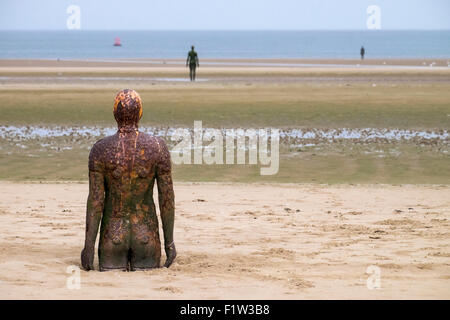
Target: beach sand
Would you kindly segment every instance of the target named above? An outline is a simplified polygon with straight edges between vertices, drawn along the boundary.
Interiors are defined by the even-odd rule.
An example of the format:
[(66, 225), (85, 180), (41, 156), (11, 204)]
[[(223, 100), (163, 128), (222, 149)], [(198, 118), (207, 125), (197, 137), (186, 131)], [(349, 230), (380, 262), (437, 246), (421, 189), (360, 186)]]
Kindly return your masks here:
[[(447, 67), (450, 63), (450, 58), (444, 59), (445, 58), (403, 59), (394, 59), (390, 58), (380, 59), (367, 59), (363, 60), (357, 59), (296, 59), (292, 58), (262, 59), (212, 59), (200, 57), (200, 62), (202, 66), (204, 62), (208, 66), (222, 67), (237, 66), (261, 66), (266, 64), (283, 66), (302, 65), (321, 65), (328, 66), (333, 65), (356, 66), (382, 66), (387, 68), (394, 66), (430, 66), (431, 64), (435, 67)], [(107, 58), (101, 59), (96, 59), (21, 59), (0, 59), (0, 67), (43, 67), (47, 68), (52, 67), (121, 67), (127, 66), (150, 67), (176, 67), (183, 66), (187, 60), (182, 59), (148, 58)]]
[[(338, 182), (343, 184), (263, 184), (259, 175), (254, 177), (251, 172), (199, 167), (174, 170), (176, 202), (175, 239), (179, 256), (172, 267), (140, 272), (81, 272), (81, 289), (68, 289), (72, 274), (66, 270), (80, 267), (80, 255), (84, 242), (85, 210), (88, 188), (87, 182), (69, 183), (65, 179), (81, 180), (86, 171), (87, 153), (92, 143), (84, 138), (74, 141), (58, 139), (0, 141), (4, 179), (20, 180), (16, 182), (0, 181), (0, 299), (450, 299), (450, 199), (450, 187), (444, 171), (448, 166), (447, 142), (435, 147), (408, 145), (370, 145), (339, 153), (328, 145), (317, 145), (317, 149), (296, 149), (284, 158), (280, 169), (282, 182)], [(202, 119), (206, 126), (270, 126), (292, 128), (399, 128), (415, 130), (441, 130), (448, 127), (448, 87), (450, 72), (447, 59), (384, 60), (262, 59), (200, 59), (199, 82), (190, 84), (183, 59), (98, 59), (89, 61), (0, 59), (1, 111), (7, 125), (27, 126), (113, 126), (111, 98), (118, 89), (128, 87), (139, 90), (145, 101), (144, 125), (191, 126), (194, 120)], [(366, 270), (380, 270), (380, 288), (371, 290), (367, 287), (376, 276)], [(188, 183), (192, 177), (205, 181), (235, 180), (239, 177), (244, 182)], [(402, 183), (432, 183), (431, 178), (446, 185), (407, 185)], [(54, 183), (22, 182), (42, 179), (61, 179)], [(379, 182), (390, 184), (348, 184)]]
[(363, 61), (355, 59), (201, 59), (200, 67), (197, 71), (197, 83), (189, 83), (188, 70), (183, 59), (98, 59), (76, 60), (22, 59), (0, 59), (0, 84), (3, 90), (29, 90), (96, 89), (110, 89), (115, 90), (126, 85), (138, 90), (148, 89), (154, 86), (161, 88), (165, 86), (170, 89), (184, 87), (192, 88), (213, 87), (221, 88), (232, 85), (244, 88), (253, 85), (322, 84), (377, 83), (448, 83), (450, 78), (449, 59), (368, 59)]
[[(450, 228), (450, 186), (390, 185), (347, 185), (269, 184), (175, 183), (176, 205), (175, 239), (179, 256), (172, 267), (140, 272), (115, 272), (81, 271), (81, 289), (68, 289), (66, 284), (71, 275), (66, 271), (70, 265), (80, 267), (80, 254), (84, 241), (85, 206), (88, 190), (87, 183), (24, 183), (0, 182), (0, 299), (279, 299), (450, 299), (450, 253), (448, 243)], [(369, 266), (379, 267), (381, 288), (370, 290), (366, 284), (370, 275), (365, 272)]]

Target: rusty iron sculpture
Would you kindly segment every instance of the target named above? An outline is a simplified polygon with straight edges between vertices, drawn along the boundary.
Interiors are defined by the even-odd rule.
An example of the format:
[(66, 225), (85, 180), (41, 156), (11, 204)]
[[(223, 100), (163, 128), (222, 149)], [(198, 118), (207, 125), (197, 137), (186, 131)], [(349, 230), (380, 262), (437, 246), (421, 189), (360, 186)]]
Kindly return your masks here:
[(98, 251), (100, 271), (119, 270), (133, 271), (160, 267), (161, 249), (157, 216), (153, 196), (154, 183), (156, 179), (166, 255), (165, 267), (169, 267), (177, 256), (173, 237), (174, 219), (174, 198), (170, 154), (166, 145), (162, 139), (138, 131), (138, 123), (143, 113), (141, 98), (135, 90), (124, 89), (117, 94), (114, 105), (114, 116), (118, 125), (117, 133), (97, 141), (92, 148), (89, 157), (89, 194), (87, 202), (85, 246), (81, 254), (82, 267), (86, 270), (94, 270), (94, 248), (99, 226), (101, 222)]

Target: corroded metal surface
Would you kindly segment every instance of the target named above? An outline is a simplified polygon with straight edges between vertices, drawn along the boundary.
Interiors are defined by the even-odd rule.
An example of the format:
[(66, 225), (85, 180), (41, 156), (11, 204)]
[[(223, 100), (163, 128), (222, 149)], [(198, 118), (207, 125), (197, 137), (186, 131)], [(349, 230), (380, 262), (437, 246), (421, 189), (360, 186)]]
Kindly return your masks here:
[(194, 50), (194, 46), (191, 46), (191, 51), (188, 52), (188, 54), (186, 62), (186, 66), (190, 65), (189, 66), (190, 72), (190, 79), (191, 81), (195, 81), (196, 75), (196, 68), (199, 67), (199, 61), (197, 52)]
[(142, 102), (136, 91), (127, 89), (119, 92), (116, 97), (113, 110), (118, 126), (117, 133), (97, 141), (92, 148), (89, 157), (89, 194), (87, 204), (85, 246), (81, 254), (82, 266), (87, 270), (93, 269), (94, 247), (99, 225), (101, 224), (98, 253), (99, 257), (99, 267), (101, 271), (112, 269), (134, 270), (160, 267), (161, 247), (156, 210), (153, 198), (153, 190), (155, 179), (157, 184), (161, 219), (163, 225), (165, 249), (167, 258), (164, 266), (169, 267), (175, 258), (176, 251), (173, 239), (174, 213), (174, 198), (170, 154), (164, 140), (138, 131), (138, 123), (142, 115)]

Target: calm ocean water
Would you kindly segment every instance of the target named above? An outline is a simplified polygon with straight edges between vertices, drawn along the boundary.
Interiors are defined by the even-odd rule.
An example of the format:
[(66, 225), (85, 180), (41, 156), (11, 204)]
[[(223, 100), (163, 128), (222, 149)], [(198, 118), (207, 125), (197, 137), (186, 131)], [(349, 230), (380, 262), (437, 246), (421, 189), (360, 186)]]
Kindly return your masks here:
[[(0, 31), (0, 58), (73, 58), (77, 59), (98, 58), (184, 58), (191, 44), (195, 45), (200, 57), (209, 58), (358, 58), (361, 45), (366, 47), (366, 58), (450, 58), (450, 31)], [(121, 37), (122, 47), (113, 47), (115, 37)]]

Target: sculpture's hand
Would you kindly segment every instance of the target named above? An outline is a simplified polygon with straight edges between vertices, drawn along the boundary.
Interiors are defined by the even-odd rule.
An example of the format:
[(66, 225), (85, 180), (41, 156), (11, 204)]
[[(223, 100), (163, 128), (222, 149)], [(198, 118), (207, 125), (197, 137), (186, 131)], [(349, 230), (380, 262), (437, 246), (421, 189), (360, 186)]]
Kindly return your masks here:
[(174, 242), (172, 242), (169, 246), (165, 246), (166, 257), (166, 261), (164, 265), (164, 267), (168, 268), (173, 263), (175, 259), (177, 254)]
[(81, 260), (82, 266), (86, 271), (93, 270), (94, 268), (93, 264), (94, 258), (94, 249), (92, 248), (86, 248), (86, 247), (82, 250), (81, 255)]

